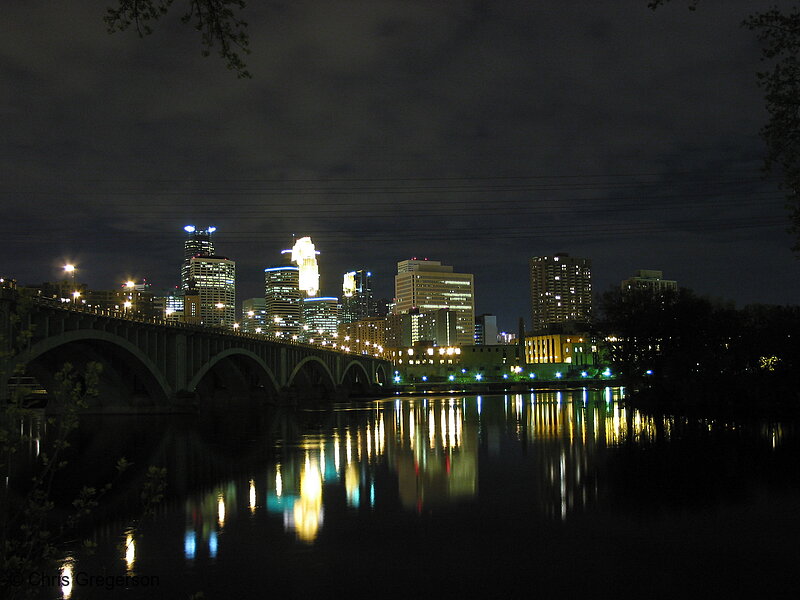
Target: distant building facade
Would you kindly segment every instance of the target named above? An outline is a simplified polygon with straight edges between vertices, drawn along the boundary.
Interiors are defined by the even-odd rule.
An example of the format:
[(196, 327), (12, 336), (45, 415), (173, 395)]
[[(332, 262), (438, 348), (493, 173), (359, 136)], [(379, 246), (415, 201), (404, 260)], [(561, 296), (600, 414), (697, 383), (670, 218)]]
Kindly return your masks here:
[(471, 345), (474, 339), (474, 279), (472, 274), (456, 273), (452, 266), (442, 265), (440, 261), (422, 260), (412, 259), (398, 262), (398, 272), (395, 278), (395, 293), (396, 301), (393, 311), (397, 314), (408, 313), (417, 308), (420, 314), (435, 312), (440, 309), (448, 309), (456, 314), (456, 344)]
[(268, 329), (266, 303), (265, 297), (256, 297), (247, 299), (242, 301), (241, 331), (251, 333), (266, 334)]
[(341, 311), (341, 323), (349, 323), (376, 316), (376, 303), (373, 297), (371, 283), (372, 272), (363, 269), (346, 273), (343, 277)]
[(211, 236), (216, 231), (216, 227), (210, 226), (204, 229), (200, 229), (193, 225), (186, 225), (184, 229), (186, 236), (184, 243), (183, 261), (181, 271), (181, 289), (185, 289), (189, 286), (190, 272), (190, 262), (193, 257), (200, 256), (212, 256), (215, 254), (213, 241)]
[(339, 306), (339, 300), (335, 297), (315, 297), (311, 298), (304, 298), (302, 303), (303, 323), (303, 341), (310, 341), (319, 342), (323, 340), (331, 342), (338, 336)]
[(489, 314), (482, 314), (475, 318), (475, 345), (491, 345), (498, 344), (498, 333), (496, 316)]
[(236, 277), (235, 262), (227, 257), (198, 255), (190, 258), (189, 263), (188, 275), (185, 290), (196, 289), (200, 303), (199, 310), (200, 324), (214, 327), (233, 328), (236, 315), (235, 282)]
[(386, 341), (386, 319), (378, 317), (371, 317), (365, 319), (349, 323), (340, 324), (339, 329), (339, 344), (348, 347), (354, 352), (362, 354), (373, 354), (382, 355)]
[(638, 270), (635, 275), (622, 281), (620, 287), (623, 293), (642, 291), (648, 292), (655, 295), (661, 295), (667, 293), (673, 293), (678, 291), (678, 285), (676, 280), (663, 280), (663, 272), (659, 270)]
[(565, 253), (561, 253), (551, 256), (540, 256), (531, 258), (529, 262), (531, 307), (531, 325), (534, 333), (544, 331), (554, 325), (563, 327), (570, 326), (581, 328), (590, 322), (592, 309), (591, 263), (589, 259), (572, 257)]
[(265, 297), (266, 317), (268, 325), (267, 332), (275, 338), (292, 339), (298, 338), (301, 332), (302, 322), (301, 292), (299, 285), (299, 268), (295, 266), (277, 266), (265, 268)]

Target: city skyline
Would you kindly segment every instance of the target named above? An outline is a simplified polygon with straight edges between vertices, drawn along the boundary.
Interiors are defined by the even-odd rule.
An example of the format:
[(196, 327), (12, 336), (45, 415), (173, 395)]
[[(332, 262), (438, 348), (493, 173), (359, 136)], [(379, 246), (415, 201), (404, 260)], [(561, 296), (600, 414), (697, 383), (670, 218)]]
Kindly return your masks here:
[(627, 5), (533, 6), (528, 3), (384, 3), (365, 10), (332, 14), (323, 2), (301, 1), (285, 7), (247, 6), (253, 53), (246, 57), (252, 80), (237, 80), (219, 59), (201, 59), (193, 33), (161, 22), (147, 40), (124, 34), (108, 35), (98, 6), (64, 7), (36, 1), (6, 8), (0, 30), (0, 75), (9, 94), (2, 99), (6, 142), (0, 163), (5, 218), (0, 231), (10, 250), (0, 258), (0, 272), (27, 282), (55, 278), (65, 261), (75, 261), (89, 286), (103, 288), (130, 277), (172, 286), (175, 231), (189, 223), (218, 226), (223, 253), (237, 261), (237, 297), (257, 297), (268, 258), (297, 234), (311, 236), (323, 253), (321, 293), (337, 295), (340, 275), (362, 265), (373, 272), (375, 298), (390, 297), (395, 262), (425, 255), (476, 274), (476, 313), (493, 312), (504, 329), (530, 313), (525, 282), (529, 257), (563, 252), (592, 258), (594, 289), (602, 293), (638, 269), (657, 269), (701, 294), (747, 303), (794, 304), (800, 296), (800, 278), (778, 180), (761, 174), (764, 146), (757, 133), (767, 119), (754, 72), (762, 68), (753, 35), (738, 25), (747, 14), (770, 2), (732, 0), (721, 6), (706, 1), (693, 13), (675, 1), (653, 13), (645, 0)]

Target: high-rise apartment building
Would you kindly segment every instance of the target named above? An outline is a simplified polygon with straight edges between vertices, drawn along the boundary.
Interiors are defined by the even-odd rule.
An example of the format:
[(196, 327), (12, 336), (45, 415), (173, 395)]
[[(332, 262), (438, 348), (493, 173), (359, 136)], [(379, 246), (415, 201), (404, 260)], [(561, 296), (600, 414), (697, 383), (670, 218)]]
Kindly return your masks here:
[(303, 298), (303, 337), (305, 341), (321, 342), (323, 340), (332, 341), (337, 337), (339, 316), (339, 309), (338, 298), (332, 297)]
[(341, 310), (341, 323), (349, 323), (359, 321), (376, 315), (376, 303), (372, 294), (371, 279), (372, 273), (363, 269), (346, 273), (343, 278)]
[(456, 343), (462, 345), (472, 344), (474, 336), (474, 315), (473, 274), (455, 273), (452, 266), (443, 265), (438, 261), (412, 259), (398, 262), (398, 273), (395, 277), (395, 289), (396, 303), (393, 311), (399, 314), (408, 312), (416, 308), (421, 313), (428, 313), (443, 309), (448, 309), (456, 314)]
[(544, 330), (554, 325), (584, 325), (590, 321), (592, 304), (591, 263), (590, 259), (570, 257), (567, 253), (560, 253), (553, 256), (539, 256), (530, 259), (530, 285), (532, 330), (536, 332)]
[(209, 326), (232, 328), (235, 321), (236, 306), (235, 301), (235, 262), (225, 257), (199, 255), (190, 257), (186, 289), (196, 288), (200, 301), (199, 311), (200, 323)]
[(276, 266), (265, 269), (265, 301), (267, 325), (267, 332), (274, 337), (285, 339), (297, 339), (301, 333), (302, 319), (301, 294), (299, 283), (299, 268), (295, 266)]
[(623, 293), (629, 292), (644, 291), (648, 292), (654, 295), (661, 295), (666, 293), (677, 292), (678, 288), (677, 280), (663, 280), (663, 272), (659, 270), (638, 270), (634, 276), (622, 281), (620, 286)]
[(210, 226), (205, 229), (199, 229), (193, 225), (188, 225), (183, 228), (186, 233), (186, 238), (184, 242), (184, 255), (181, 272), (181, 289), (186, 290), (189, 286), (189, 276), (190, 258), (197, 256), (214, 256), (214, 247), (211, 235), (216, 231), (216, 227)]

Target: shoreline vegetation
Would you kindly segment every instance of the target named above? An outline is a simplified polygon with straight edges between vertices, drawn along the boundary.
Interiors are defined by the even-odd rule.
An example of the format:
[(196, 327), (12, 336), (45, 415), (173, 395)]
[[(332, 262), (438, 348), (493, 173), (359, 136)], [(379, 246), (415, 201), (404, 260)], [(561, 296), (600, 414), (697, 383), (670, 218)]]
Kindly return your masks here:
[(800, 306), (749, 305), (738, 309), (731, 304), (698, 296), (688, 289), (655, 293), (649, 290), (623, 291), (616, 289), (603, 294), (601, 305), (602, 318), (597, 329), (608, 341), (608, 360), (617, 366), (620, 381), (627, 389), (625, 403), (643, 410), (709, 416), (721, 415), (745, 418), (754, 417), (797, 419), (800, 412)]

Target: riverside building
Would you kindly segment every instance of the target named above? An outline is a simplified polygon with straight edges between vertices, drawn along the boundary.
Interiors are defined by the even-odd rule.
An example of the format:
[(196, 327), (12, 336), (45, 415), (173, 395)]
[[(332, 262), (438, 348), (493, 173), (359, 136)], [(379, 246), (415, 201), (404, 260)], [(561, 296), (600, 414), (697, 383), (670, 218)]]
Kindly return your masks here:
[(553, 256), (540, 256), (531, 258), (529, 262), (530, 272), (531, 320), (533, 333), (548, 330), (554, 326), (584, 329), (591, 319), (592, 300), (591, 263), (589, 259), (572, 257), (565, 253), (560, 253)]
[(469, 345), (473, 343), (474, 335), (474, 296), (473, 291), (474, 279), (472, 274), (456, 273), (452, 266), (442, 265), (440, 261), (411, 259), (398, 262), (398, 272), (395, 278), (395, 291), (396, 303), (393, 312), (400, 314), (412, 312), (417, 309), (420, 314), (432, 313), (444, 309), (449, 309), (455, 316), (455, 325), (456, 333), (454, 343), (460, 345)]

